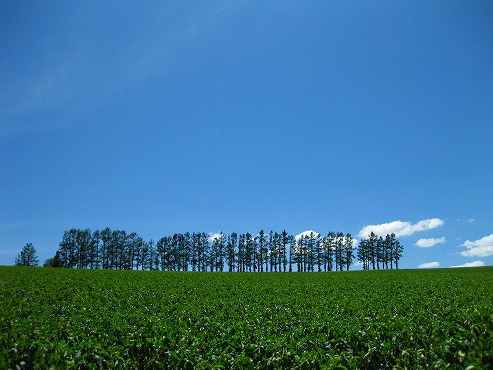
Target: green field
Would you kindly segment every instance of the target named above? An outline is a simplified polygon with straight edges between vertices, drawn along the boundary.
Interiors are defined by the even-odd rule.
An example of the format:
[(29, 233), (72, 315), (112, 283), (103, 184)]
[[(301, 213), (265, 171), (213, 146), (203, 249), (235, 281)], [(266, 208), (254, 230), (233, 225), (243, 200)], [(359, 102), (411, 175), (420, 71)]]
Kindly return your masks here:
[(213, 273), (89, 270), (43, 268), (0, 267), (0, 369), (15, 368), (198, 368), (321, 369), (340, 368), (467, 368), (492, 368), (493, 358), (493, 268), (381, 271), (362, 271), (331, 273)]

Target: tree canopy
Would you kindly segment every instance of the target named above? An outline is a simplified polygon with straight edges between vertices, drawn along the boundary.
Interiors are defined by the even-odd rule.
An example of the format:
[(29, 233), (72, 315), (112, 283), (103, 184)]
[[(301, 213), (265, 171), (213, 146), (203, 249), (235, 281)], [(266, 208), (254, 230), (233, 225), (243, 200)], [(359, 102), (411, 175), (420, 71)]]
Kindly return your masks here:
[(37, 252), (35, 248), (32, 243), (27, 243), (22, 249), (18, 256), (16, 257), (15, 261), (15, 265), (18, 266), (36, 266), (39, 264), (39, 260), (37, 256)]

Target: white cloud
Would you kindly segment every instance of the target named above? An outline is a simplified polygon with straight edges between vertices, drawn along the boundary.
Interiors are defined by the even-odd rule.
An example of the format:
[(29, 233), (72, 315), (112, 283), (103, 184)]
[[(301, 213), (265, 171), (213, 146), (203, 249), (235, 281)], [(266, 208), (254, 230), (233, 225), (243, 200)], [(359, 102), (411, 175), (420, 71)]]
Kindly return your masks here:
[(318, 232), (311, 230), (307, 230), (295, 236), (295, 238), (297, 241), (301, 238), (305, 236), (309, 236), (313, 233), (316, 237), (320, 235)]
[(438, 262), (429, 262), (427, 263), (423, 263), (418, 266), (419, 269), (423, 269), (436, 268), (440, 267), (440, 263)]
[(493, 255), (493, 234), (492, 234), (475, 241), (471, 241), (467, 240), (462, 246), (467, 248), (467, 250), (460, 253), (460, 255), (467, 257), (484, 257), (488, 256)]
[(224, 238), (225, 235), (222, 233), (209, 233), (209, 239), (208, 237), (209, 242), (213, 243), (215, 239), (220, 239)]
[(424, 248), (432, 247), (438, 244), (442, 244), (446, 243), (446, 238), (444, 237), (440, 237), (442, 238), (434, 238), (420, 239), (414, 244), (419, 247)]
[(475, 222), (475, 218), (463, 219), (458, 218), (457, 221), (458, 222), (464, 223), (468, 223), (470, 224)]
[(479, 261), (469, 262), (471, 263), (466, 263), (462, 265), (450, 266), (454, 268), (471, 267), (478, 267), (485, 266), (485, 263), (482, 261), (481, 261), (477, 260)]
[(397, 237), (404, 236), (410, 236), (416, 232), (434, 229), (444, 224), (444, 221), (438, 218), (432, 218), (419, 221), (415, 224), (411, 224), (410, 222), (404, 222), (400, 220), (382, 224), (374, 225), (370, 225), (364, 226), (360, 231), (358, 236), (367, 238), (373, 231), (375, 234), (385, 236), (385, 235), (394, 233)]

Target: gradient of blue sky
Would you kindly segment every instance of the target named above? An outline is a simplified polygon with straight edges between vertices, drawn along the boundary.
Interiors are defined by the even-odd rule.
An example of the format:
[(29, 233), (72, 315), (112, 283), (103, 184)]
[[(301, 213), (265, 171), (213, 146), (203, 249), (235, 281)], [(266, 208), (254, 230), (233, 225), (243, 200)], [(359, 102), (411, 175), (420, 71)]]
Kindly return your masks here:
[(493, 4), (489, 1), (374, 2), (214, 1), (193, 2), (49, 1), (2, 1), (0, 11), (0, 264), (11, 264), (24, 244), (32, 241), (42, 261), (55, 253), (63, 231), (72, 228), (133, 230), (147, 240), (184, 231), (256, 232), (262, 229), (299, 233), (305, 230), (350, 232), (356, 237), (370, 224), (376, 230), (398, 230), (406, 250), (401, 267), (445, 267), (476, 262), (493, 265), (493, 175)]

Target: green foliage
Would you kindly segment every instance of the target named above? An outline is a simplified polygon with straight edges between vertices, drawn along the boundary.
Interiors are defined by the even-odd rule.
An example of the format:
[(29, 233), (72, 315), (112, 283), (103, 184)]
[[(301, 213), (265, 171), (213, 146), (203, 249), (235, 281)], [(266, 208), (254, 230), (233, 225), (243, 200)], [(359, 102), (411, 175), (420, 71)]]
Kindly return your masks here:
[(32, 243), (27, 243), (22, 249), (18, 256), (16, 257), (15, 264), (17, 266), (36, 266), (39, 264), (39, 260), (37, 256), (37, 252), (35, 248)]
[(19, 368), (66, 368), (95, 369), (115, 368), (230, 369), (350, 369), (493, 368), (493, 268), (423, 270), (363, 271), (323, 274), (299, 273), (294, 274), (210, 273), (65, 269), (47, 269), (0, 267), (0, 369)]
[(43, 267), (63, 267), (63, 263), (60, 258), (60, 254), (59, 251), (57, 251), (54, 257), (46, 260), (45, 261), (43, 265)]

